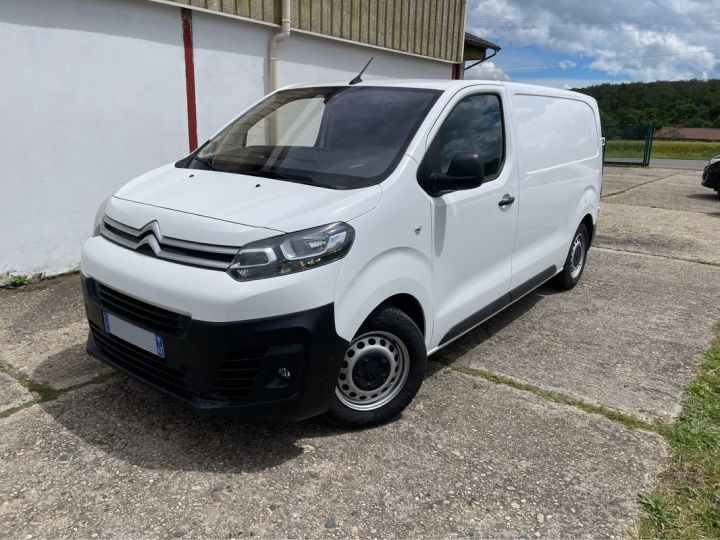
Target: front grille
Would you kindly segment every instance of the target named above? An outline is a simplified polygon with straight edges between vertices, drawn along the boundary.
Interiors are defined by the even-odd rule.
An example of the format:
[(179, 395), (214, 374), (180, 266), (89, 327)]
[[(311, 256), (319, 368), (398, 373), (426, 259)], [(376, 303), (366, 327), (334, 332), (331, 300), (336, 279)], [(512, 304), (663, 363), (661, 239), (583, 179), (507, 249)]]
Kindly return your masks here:
[(115, 290), (95, 281), (95, 291), (102, 307), (113, 313), (150, 330), (161, 333), (181, 335), (185, 332), (190, 319), (189, 317), (152, 305)]
[(245, 398), (252, 393), (263, 360), (264, 348), (254, 350), (248, 350), (230, 355), (223, 360), (215, 376), (212, 392), (214, 398), (219, 399), (236, 400)]
[(215, 245), (188, 241), (165, 237), (161, 233), (157, 221), (152, 221), (140, 229), (132, 228), (105, 216), (100, 232), (103, 237), (117, 244), (142, 254), (193, 266), (226, 271), (239, 249), (238, 247)]
[(90, 323), (91, 330), (94, 341), (99, 350), (112, 362), (122, 369), (142, 380), (146, 381), (177, 395), (186, 396), (183, 370), (169, 367), (166, 361), (150, 353), (114, 336), (103, 333), (97, 325)]

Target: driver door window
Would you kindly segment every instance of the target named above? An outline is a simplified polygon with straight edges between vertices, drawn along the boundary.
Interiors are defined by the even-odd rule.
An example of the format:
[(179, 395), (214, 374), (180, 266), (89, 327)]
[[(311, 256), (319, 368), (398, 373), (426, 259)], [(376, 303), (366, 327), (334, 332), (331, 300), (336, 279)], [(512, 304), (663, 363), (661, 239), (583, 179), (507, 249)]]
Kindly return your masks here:
[(480, 94), (466, 97), (457, 104), (444, 121), (428, 150), (427, 157), (431, 172), (446, 173), (454, 156), (459, 153), (468, 152), (478, 154), (484, 164), (485, 182), (495, 179), (501, 170), (504, 158), (504, 137), (500, 97), (495, 94)]

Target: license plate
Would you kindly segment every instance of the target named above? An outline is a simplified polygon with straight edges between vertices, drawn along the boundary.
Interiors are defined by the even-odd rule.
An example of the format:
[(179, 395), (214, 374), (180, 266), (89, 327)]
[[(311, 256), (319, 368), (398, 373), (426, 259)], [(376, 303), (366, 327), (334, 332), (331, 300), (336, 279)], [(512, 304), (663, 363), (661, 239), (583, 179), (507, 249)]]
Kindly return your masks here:
[(156, 334), (138, 327), (109, 313), (103, 312), (104, 327), (107, 332), (127, 342), (162, 358), (165, 358), (164, 346), (162, 337)]

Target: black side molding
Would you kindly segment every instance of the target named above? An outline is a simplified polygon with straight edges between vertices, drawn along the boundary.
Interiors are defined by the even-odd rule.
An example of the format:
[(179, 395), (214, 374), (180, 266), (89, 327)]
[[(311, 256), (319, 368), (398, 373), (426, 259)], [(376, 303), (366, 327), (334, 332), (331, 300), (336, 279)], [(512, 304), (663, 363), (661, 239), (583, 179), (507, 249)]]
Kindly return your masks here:
[(442, 339), (439, 346), (442, 346), (470, 330), (490, 318), (504, 309), (514, 302), (531, 292), (554, 276), (557, 272), (557, 268), (553, 265), (497, 299), (465, 319), (451, 328)]
[(557, 268), (553, 265), (522, 284), (513, 289), (510, 293), (513, 302), (521, 298), (531, 292), (554, 276), (557, 272)]

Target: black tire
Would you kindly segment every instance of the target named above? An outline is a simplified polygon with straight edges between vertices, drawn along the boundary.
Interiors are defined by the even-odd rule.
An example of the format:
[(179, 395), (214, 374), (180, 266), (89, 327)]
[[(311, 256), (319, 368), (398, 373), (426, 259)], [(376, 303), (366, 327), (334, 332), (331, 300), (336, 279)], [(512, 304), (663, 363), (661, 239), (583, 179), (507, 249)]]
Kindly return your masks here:
[[(322, 418), (338, 427), (354, 429), (376, 426), (387, 422), (403, 411), (416, 395), (425, 377), (427, 361), (427, 354), (422, 333), (412, 319), (402, 311), (392, 306), (386, 306), (379, 309), (369, 317), (347, 349), (329, 411)], [(362, 391), (360, 396), (350, 397), (353, 389)], [(352, 407), (378, 407), (366, 410), (359, 410)], [(370, 397), (370, 402), (359, 401)], [(390, 388), (384, 397), (381, 393)], [(347, 382), (353, 384), (349, 388)]]
[[(573, 236), (564, 265), (563, 270), (553, 278), (552, 284), (558, 288), (564, 290), (570, 290), (574, 288), (580, 280), (584, 271), (586, 265), (588, 249), (590, 244), (590, 237), (589, 232), (585, 224), (580, 225)], [(577, 242), (581, 242), (582, 248), (578, 253)], [(578, 264), (580, 265), (578, 271)]]

